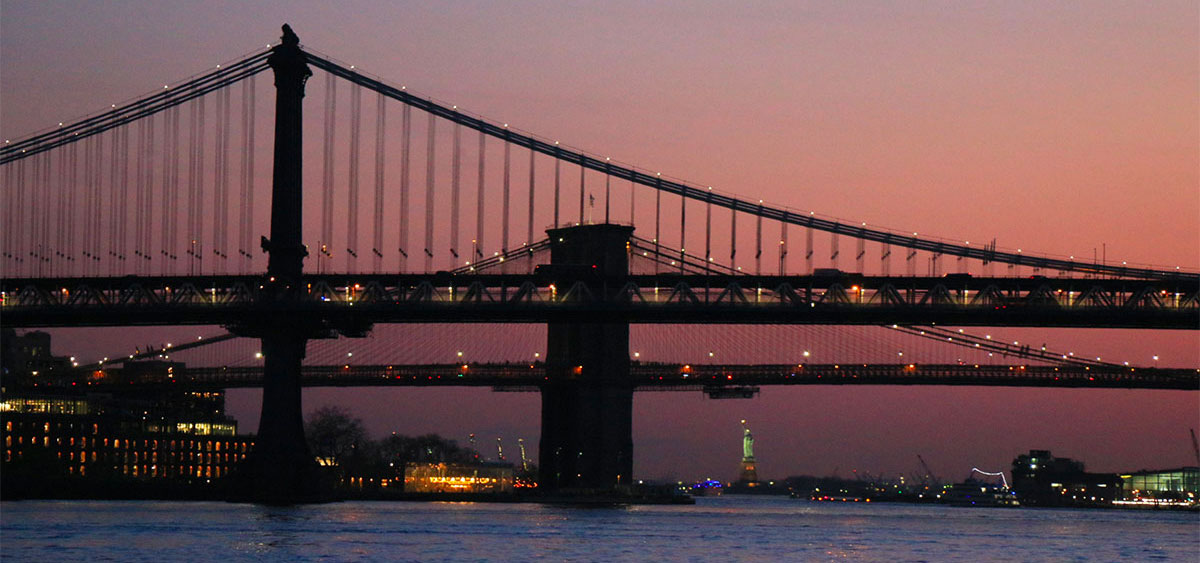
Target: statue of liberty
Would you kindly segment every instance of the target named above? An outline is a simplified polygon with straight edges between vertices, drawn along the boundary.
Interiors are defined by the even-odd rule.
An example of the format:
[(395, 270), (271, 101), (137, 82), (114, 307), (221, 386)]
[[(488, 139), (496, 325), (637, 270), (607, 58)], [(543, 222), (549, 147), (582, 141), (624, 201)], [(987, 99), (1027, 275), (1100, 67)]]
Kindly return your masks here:
[(753, 487), (758, 485), (758, 481), (756, 469), (756, 463), (753, 450), (754, 438), (744, 419), (740, 421), (743, 427), (743, 457), (741, 465), (741, 470), (738, 481), (748, 487)]
[(743, 442), (743, 456), (744, 460), (750, 461), (754, 460), (753, 446), (754, 442), (754, 437), (749, 429), (746, 425), (744, 418), (741, 422), (744, 431)]

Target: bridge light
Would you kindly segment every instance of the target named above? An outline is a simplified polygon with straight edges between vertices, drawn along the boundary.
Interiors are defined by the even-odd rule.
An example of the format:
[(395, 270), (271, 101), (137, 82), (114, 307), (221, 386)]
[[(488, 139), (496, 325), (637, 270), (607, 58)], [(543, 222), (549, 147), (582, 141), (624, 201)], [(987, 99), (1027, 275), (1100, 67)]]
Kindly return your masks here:
[(261, 351), (257, 352), (256, 351), (254, 355), (256, 359), (260, 359), (264, 356), (263, 355)]
[(802, 355), (803, 355), (803, 357), (807, 358), (811, 356), (811, 354), (809, 351), (805, 350)]
[(635, 358), (640, 358), (640, 352), (634, 352), (634, 354), (633, 354)]

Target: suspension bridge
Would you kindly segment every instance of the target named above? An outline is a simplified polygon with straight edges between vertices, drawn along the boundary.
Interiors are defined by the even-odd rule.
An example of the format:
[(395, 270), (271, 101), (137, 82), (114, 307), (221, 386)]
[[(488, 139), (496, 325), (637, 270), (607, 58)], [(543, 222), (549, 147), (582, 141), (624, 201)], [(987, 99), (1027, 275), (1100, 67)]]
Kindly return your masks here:
[[(5, 199), (0, 306), (7, 327), (222, 325), (241, 337), (261, 342), (256, 366), (193, 366), (173, 382), (124, 380), (124, 385), (264, 386), (255, 480), (273, 484), (261, 494), (294, 497), (311, 472), (302, 431), (299, 391), (302, 385), (452, 384), (535, 389), (542, 393), (541, 475), (544, 488), (608, 488), (628, 482), (632, 465), (631, 400), (634, 389), (792, 384), (884, 383), (1197, 388), (1197, 371), (1093, 362), (1026, 346), (1002, 352), (1017, 362), (793, 361), (774, 364), (641, 363), (630, 349), (630, 324), (892, 327), (994, 355), (986, 338), (942, 333), (935, 326), (1144, 328), (1196, 330), (1200, 316), (1200, 273), (1174, 267), (1080, 259), (889, 230), (736, 196), (594, 155), (422, 96), (303, 47), (286, 26), (280, 44), (105, 111), (11, 142), (0, 149)], [(545, 359), (521, 362), (316, 364), (304, 360), (309, 344), (340, 337), (364, 338), (386, 323), (521, 323), (545, 326)], [(274, 111), (256, 94), (268, 68), (274, 72)], [(306, 86), (324, 111), (319, 120), (304, 115)], [(259, 156), (267, 127), (273, 128), (273, 159)], [(309, 87), (314, 68), (323, 72), (323, 88)], [(301, 140), (319, 130), (317, 151)], [(109, 385), (102, 377), (75, 384)]]

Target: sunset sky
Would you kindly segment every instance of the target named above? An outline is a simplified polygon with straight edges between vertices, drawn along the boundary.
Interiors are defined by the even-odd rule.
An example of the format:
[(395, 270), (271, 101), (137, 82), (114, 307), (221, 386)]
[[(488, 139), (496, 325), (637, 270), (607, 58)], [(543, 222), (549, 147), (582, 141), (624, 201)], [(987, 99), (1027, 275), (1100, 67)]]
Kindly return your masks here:
[[(699, 185), (825, 215), (956, 240), (998, 241), (999, 246), (1090, 258), (1103, 247), (1108, 259), (1200, 270), (1200, 6), (1195, 2), (653, 2), (26, 2), (0, 1), (0, 134), (13, 140), (135, 97), (278, 42), (280, 23), (289, 22), (308, 48), (477, 114)], [(766, 389), (751, 401), (710, 401), (695, 393), (644, 393), (635, 398), (635, 473), (642, 478), (735, 478), (740, 452), (740, 418), (756, 432), (760, 476), (779, 479), (789, 474), (912, 473), (920, 453), (943, 477), (962, 480), (972, 466), (1007, 470), (1013, 457), (1029, 449), (1046, 449), (1087, 462), (1091, 470), (1114, 471), (1194, 465), (1187, 428), (1199, 426), (1200, 398), (1193, 392), (907, 387)], [(464, 441), (468, 433), (536, 444), (539, 402), (536, 394), (477, 390), (308, 390), (305, 409), (339, 403), (363, 418), (371, 432), (438, 433)], [(1155, 353), (1174, 368), (1200, 366), (1198, 331), (1009, 330), (1005, 333), (1147, 364)], [(55, 352), (85, 355), (156, 340), (156, 330), (133, 329), (133, 342), (106, 331), (59, 331)], [(230, 409), (248, 431), (257, 425), (257, 392), (231, 392)], [(320, 90), (324, 77), (314, 77), (308, 91)]]

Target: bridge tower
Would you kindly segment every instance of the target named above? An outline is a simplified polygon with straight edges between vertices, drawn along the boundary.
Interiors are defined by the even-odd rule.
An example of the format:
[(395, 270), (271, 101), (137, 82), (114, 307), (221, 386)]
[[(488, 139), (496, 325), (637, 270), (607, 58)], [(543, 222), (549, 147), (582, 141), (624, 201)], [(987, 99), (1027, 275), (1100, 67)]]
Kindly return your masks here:
[(320, 323), (295, 312), (287, 303), (298, 299), (303, 290), (302, 265), (307, 252), (301, 238), (302, 204), (302, 106), (305, 82), (312, 74), (295, 33), (285, 24), (281, 43), (272, 49), (268, 62), (275, 75), (276, 97), (275, 135), (270, 239), (263, 237), (262, 246), (268, 257), (267, 279), (255, 319), (233, 328), (237, 333), (261, 338), (264, 369), (263, 398), (258, 435), (253, 452), (243, 466), (238, 496), (259, 502), (288, 503), (320, 500), (318, 469), (305, 440), (301, 402), (301, 364), (308, 339), (319, 334)]
[[(630, 379), (628, 322), (595, 319), (549, 322), (546, 368), (548, 381), (542, 386), (542, 416), (539, 455), (539, 485), (549, 492), (577, 490), (612, 490), (630, 484), (632, 468), (632, 407), (633, 385)], [(605, 282), (608, 278), (627, 275), (629, 267), (628, 246), (634, 227), (608, 224), (597, 224), (547, 230), (551, 243), (550, 267), (539, 267), (551, 276), (557, 291), (567, 293), (564, 298), (610, 295), (622, 289)]]

